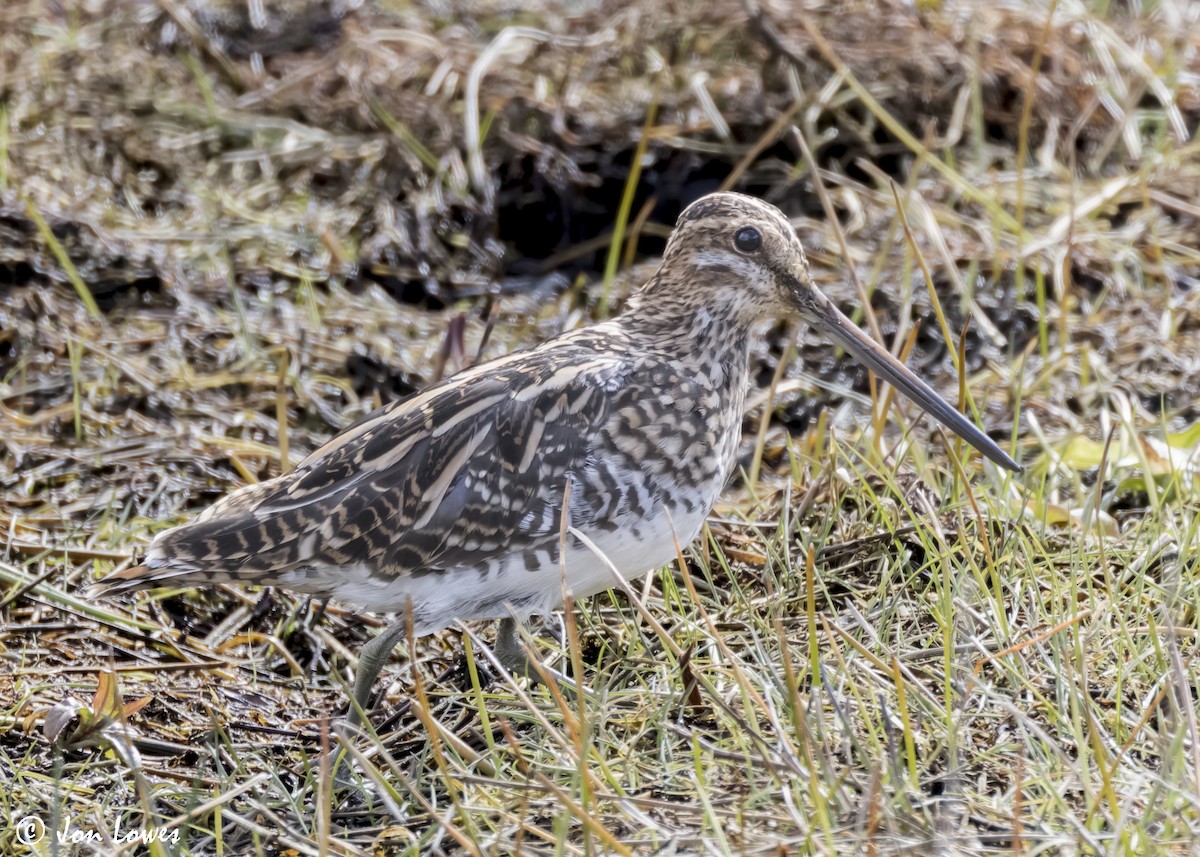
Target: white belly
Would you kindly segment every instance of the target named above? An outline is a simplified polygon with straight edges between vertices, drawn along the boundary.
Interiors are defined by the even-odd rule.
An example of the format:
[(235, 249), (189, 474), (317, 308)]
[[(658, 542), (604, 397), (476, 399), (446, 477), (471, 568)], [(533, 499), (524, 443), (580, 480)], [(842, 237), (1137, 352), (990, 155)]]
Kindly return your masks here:
[[(417, 635), (432, 633), (459, 620), (521, 618), (552, 613), (563, 605), (563, 565), (547, 551), (530, 570), (523, 556), (510, 557), (486, 569), (464, 569), (430, 574), (406, 575), (388, 580), (359, 567), (340, 568), (337, 592), (326, 593), (379, 612), (406, 613), (411, 598)], [(663, 513), (641, 522), (640, 538), (635, 538), (630, 528), (622, 527), (609, 532), (583, 532), (595, 547), (594, 551), (575, 538), (569, 536), (566, 560), (566, 588), (573, 598), (580, 599), (615, 587), (614, 567), (625, 580), (632, 580), (677, 559), (677, 544), (684, 549), (695, 539), (703, 524), (706, 512), (699, 510), (690, 514), (680, 513), (673, 521)], [(299, 579), (280, 583), (304, 591), (318, 591)]]
[(582, 598), (617, 586), (613, 573), (614, 566), (625, 580), (636, 579), (677, 559), (679, 549), (686, 549), (699, 533), (707, 512), (698, 512), (690, 515), (682, 514), (672, 519), (665, 515), (658, 515), (653, 520), (642, 523), (641, 538), (634, 538), (629, 529), (622, 528), (610, 533), (583, 533), (594, 543), (595, 551), (577, 542), (569, 548), (567, 553), (569, 584), (572, 597)]

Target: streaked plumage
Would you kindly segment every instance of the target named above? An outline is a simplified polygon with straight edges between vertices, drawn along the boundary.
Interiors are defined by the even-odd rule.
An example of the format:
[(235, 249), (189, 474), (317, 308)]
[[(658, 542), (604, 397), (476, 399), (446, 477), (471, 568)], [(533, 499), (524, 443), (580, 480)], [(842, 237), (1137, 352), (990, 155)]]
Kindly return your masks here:
[[(565, 333), (534, 348), (478, 365), (374, 414), (315, 451), (289, 474), (232, 493), (193, 520), (155, 537), (141, 566), (115, 573), (100, 583), (110, 593), (168, 584), (237, 583), (273, 585), (341, 599), (374, 610), (403, 612), (411, 598), (416, 634), (431, 632), (460, 619), (522, 617), (550, 612), (561, 604), (559, 545), (564, 491), (570, 485), (569, 523), (589, 538), (626, 577), (637, 577), (674, 559), (676, 546), (694, 540), (733, 467), (743, 417), (751, 329), (760, 320), (793, 312), (819, 326), (1004, 467), (1017, 467), (994, 444), (898, 364), (876, 348), (812, 286), (801, 244), (778, 209), (752, 198), (722, 192), (697, 201), (682, 214), (659, 269), (618, 319)], [(610, 571), (592, 551), (570, 537), (566, 557), (568, 585), (576, 598), (610, 587)]]

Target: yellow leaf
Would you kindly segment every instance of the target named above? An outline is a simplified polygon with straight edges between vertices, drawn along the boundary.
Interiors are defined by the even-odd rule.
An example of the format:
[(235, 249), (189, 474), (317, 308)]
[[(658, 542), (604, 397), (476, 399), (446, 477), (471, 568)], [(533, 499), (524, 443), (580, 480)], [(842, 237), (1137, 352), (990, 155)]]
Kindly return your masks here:
[(1060, 455), (1062, 462), (1075, 470), (1083, 470), (1099, 466), (1103, 458), (1104, 450), (1104, 444), (1082, 436), (1077, 436), (1068, 441)]
[(1167, 434), (1167, 443), (1174, 448), (1185, 449), (1194, 449), (1200, 446), (1200, 422), (1198, 422), (1181, 432)]

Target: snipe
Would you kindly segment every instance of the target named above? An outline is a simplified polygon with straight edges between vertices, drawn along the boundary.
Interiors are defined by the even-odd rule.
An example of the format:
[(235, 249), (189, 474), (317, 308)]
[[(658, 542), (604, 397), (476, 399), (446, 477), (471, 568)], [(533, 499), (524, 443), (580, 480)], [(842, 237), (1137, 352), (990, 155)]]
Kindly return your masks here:
[[(336, 598), (374, 611), (411, 611), (415, 635), (430, 633), (459, 620), (502, 618), (496, 651), (509, 666), (523, 664), (514, 622), (561, 606), (560, 549), (561, 512), (625, 577), (637, 577), (676, 558), (676, 544), (694, 540), (734, 466), (742, 423), (752, 328), (763, 319), (792, 314), (815, 326), (997, 464), (1014, 471), (1020, 467), (988, 437), (846, 318), (814, 287), (801, 243), (779, 209), (747, 196), (717, 192), (683, 211), (658, 270), (619, 318), (562, 334), (534, 348), (482, 363), (375, 414), (337, 436), (283, 476), (235, 491), (189, 522), (156, 536), (141, 565), (114, 573), (99, 583), (109, 593), (164, 585), (227, 583), (269, 585)], [(612, 581), (606, 562), (573, 536), (565, 560), (567, 585), (576, 599), (607, 589)], [(353, 693), (363, 708), (382, 664), (406, 630), (402, 620), (378, 636), (363, 650)]]

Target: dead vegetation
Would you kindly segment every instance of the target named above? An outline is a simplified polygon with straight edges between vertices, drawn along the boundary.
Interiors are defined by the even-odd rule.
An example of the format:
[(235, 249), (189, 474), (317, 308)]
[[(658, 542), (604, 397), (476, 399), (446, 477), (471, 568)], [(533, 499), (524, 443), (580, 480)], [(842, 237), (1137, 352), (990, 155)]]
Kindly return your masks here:
[[(180, 830), (179, 853), (775, 853), (779, 851), (1141, 853), (1195, 849), (1200, 829), (1200, 735), (1196, 727), (1200, 408), (1200, 22), (1193, 4), (764, 3), (561, 3), (518, 13), (498, 4), (126, 2), (12, 3), (0, 11), (0, 811), (0, 851), (22, 853), (21, 818), (109, 837), (134, 828)], [(725, 183), (778, 203), (793, 216), (824, 288), (949, 395), (958, 396), (960, 363), (981, 422), (1031, 466), (1017, 483), (962, 465), (830, 345), (781, 326), (763, 340), (741, 480), (688, 564), (652, 577), (638, 594), (595, 598), (570, 615), (562, 650), (591, 693), (491, 681), (475, 638), (450, 632), (422, 641), (413, 660), (398, 660), (372, 736), (352, 744), (372, 799), (335, 788), (325, 719), (342, 706), (344, 675), (377, 618), (275, 592), (189, 592), (110, 603), (88, 600), (85, 585), (134, 554), (153, 530), (198, 510), (237, 485), (271, 476), (358, 416), (476, 358), (501, 353), (610, 311), (641, 280), (682, 204)]]

